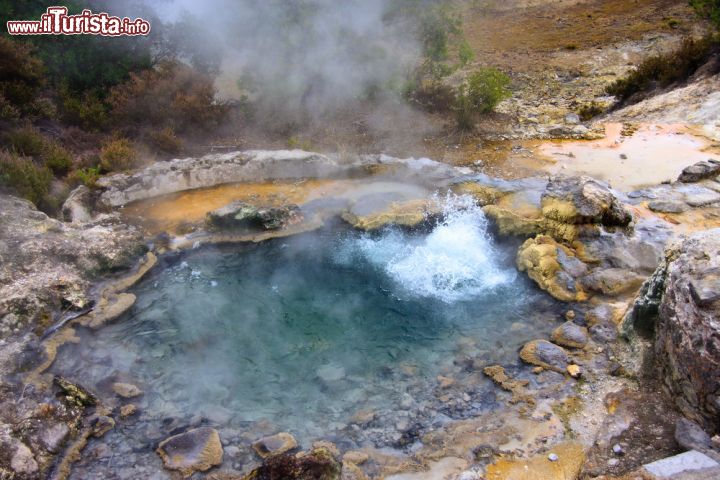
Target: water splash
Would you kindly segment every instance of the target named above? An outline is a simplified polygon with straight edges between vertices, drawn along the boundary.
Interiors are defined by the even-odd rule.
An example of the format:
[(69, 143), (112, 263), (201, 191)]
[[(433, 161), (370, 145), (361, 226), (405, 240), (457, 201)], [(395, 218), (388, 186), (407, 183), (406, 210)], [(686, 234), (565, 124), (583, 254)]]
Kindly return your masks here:
[(497, 258), (497, 252), (487, 231), (487, 219), (472, 197), (449, 194), (443, 198), (435, 198), (443, 206), (443, 217), (426, 237), (412, 236), (396, 229), (389, 229), (378, 235), (367, 235), (351, 241), (350, 249), (358, 251), (365, 259), (380, 268), (397, 283), (412, 294), (423, 297), (434, 297), (448, 303), (471, 298), (494, 288), (511, 282), (516, 278), (514, 270), (502, 267)]

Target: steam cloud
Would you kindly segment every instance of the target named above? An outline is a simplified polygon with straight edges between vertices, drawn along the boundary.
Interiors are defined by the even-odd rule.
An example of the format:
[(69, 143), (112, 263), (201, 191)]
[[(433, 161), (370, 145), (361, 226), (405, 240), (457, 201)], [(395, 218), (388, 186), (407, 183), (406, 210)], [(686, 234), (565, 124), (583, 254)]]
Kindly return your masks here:
[(163, 22), (178, 23), (188, 28), (179, 42), (189, 45), (190, 57), (198, 63), (211, 63), (217, 58), (221, 59), (218, 87), (222, 96), (229, 97), (238, 93), (237, 81), (244, 78), (243, 85), (251, 94), (251, 98), (273, 110), (308, 113), (313, 116), (329, 113), (369, 93), (386, 91), (390, 85), (398, 86), (417, 60), (420, 50), (411, 26), (407, 21), (391, 20), (390, 9), (398, 2), (393, 0), (211, 0), (200, 2), (193, 0), (169, 0), (145, 6), (155, 11)]

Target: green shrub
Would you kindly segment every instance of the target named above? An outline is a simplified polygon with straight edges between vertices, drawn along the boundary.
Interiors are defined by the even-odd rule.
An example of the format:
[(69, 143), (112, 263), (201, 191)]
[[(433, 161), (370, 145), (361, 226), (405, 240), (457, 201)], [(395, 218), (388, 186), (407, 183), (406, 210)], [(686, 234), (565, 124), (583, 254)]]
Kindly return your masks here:
[(720, 29), (720, 0), (690, 0), (690, 4), (694, 7), (698, 14), (706, 18), (718, 29)]
[(107, 124), (108, 118), (108, 108), (100, 98), (99, 94), (93, 91), (87, 91), (81, 94), (74, 93), (65, 86), (60, 88), (60, 98), (62, 109), (62, 116), (64, 120), (71, 124), (79, 126), (88, 131), (96, 131), (100, 130)]
[(607, 93), (615, 96), (623, 103), (635, 95), (660, 87), (666, 87), (678, 81), (686, 80), (701, 66), (707, 62), (712, 54), (718, 47), (718, 40), (711, 35), (700, 39), (685, 38), (679, 48), (670, 52), (652, 56), (646, 59), (625, 77), (617, 80), (606, 88)]
[(129, 170), (137, 166), (138, 156), (135, 150), (128, 139), (116, 139), (103, 146), (100, 155), (100, 166), (102, 171), (109, 172), (122, 171)]
[(605, 112), (605, 108), (599, 103), (595, 101), (584, 105), (578, 110), (578, 115), (582, 121), (587, 121)]
[(20, 196), (29, 200), (40, 207), (48, 194), (53, 178), (51, 171), (47, 167), (38, 165), (31, 159), (26, 157), (22, 157), (6, 151), (0, 151), (0, 183), (15, 192)]
[(474, 116), (479, 113), (489, 113), (503, 100), (512, 96), (509, 87), (511, 81), (510, 77), (495, 68), (482, 68), (469, 76), (459, 90), (455, 103), (456, 120), (460, 128), (466, 129), (471, 127)]
[(182, 148), (182, 142), (171, 127), (166, 127), (162, 129), (154, 131), (149, 134), (149, 138), (151, 145), (161, 152), (172, 154), (178, 153)]
[(35, 157), (40, 155), (45, 147), (45, 139), (41, 134), (31, 127), (22, 127), (9, 132), (6, 136), (6, 140), (12, 150), (20, 156)]
[(56, 175), (64, 175), (72, 168), (73, 162), (73, 157), (68, 151), (56, 143), (52, 142), (48, 142), (44, 147), (41, 156), (44, 164)]
[(88, 167), (86, 168), (78, 169), (71, 174), (69, 178), (70, 185), (76, 186), (81, 184), (86, 186), (92, 189), (96, 188), (98, 181), (101, 175), (100, 168), (98, 167)]

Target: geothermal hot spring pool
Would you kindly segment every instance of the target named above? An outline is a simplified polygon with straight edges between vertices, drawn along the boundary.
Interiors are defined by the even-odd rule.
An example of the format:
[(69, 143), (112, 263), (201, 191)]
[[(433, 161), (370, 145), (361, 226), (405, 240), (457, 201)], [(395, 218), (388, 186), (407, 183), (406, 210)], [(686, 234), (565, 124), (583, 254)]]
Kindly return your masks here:
[[(115, 381), (134, 383), (145, 393), (134, 401), (140, 412), (119, 425), (101, 441), (112, 446), (115, 465), (142, 453), (160, 463), (152, 451), (159, 440), (191, 426), (208, 425), (218, 428), (224, 443), (237, 445), (250, 458), (249, 444), (264, 435), (285, 431), (292, 433), (303, 447), (318, 439), (333, 439), (342, 449), (364, 446), (411, 448), (420, 432), (432, 425), (485, 412), (501, 404), (492, 385), (472, 363), (516, 365), (518, 348), (526, 341), (548, 334), (558, 306), (514, 269), (515, 245), (498, 245), (492, 238), (481, 210), (462, 198), (451, 201), (442, 220), (418, 233), (391, 229), (368, 235), (336, 225), (310, 234), (252, 244), (202, 248), (162, 258), (160, 266), (131, 290), (138, 297), (135, 306), (119, 320), (98, 331), (79, 330), (82, 342), (64, 346), (53, 369), (113, 398), (110, 386)], [(84, 478), (94, 466), (81, 463), (75, 470), (76, 478)], [(437, 375), (454, 378), (455, 385), (440, 387)]]

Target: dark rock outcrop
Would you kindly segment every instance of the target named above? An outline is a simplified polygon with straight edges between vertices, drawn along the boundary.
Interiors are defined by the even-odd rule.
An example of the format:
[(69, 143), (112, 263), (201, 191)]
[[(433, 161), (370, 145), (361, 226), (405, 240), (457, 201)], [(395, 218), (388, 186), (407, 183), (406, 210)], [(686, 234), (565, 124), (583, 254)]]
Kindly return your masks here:
[(298, 206), (293, 204), (279, 207), (259, 207), (240, 201), (232, 203), (208, 213), (207, 217), (207, 221), (210, 226), (221, 229), (242, 229), (277, 230), (291, 224), (296, 223), (302, 220), (302, 215)]
[(693, 183), (720, 175), (720, 161), (710, 159), (706, 161), (699, 162), (684, 169), (679, 176), (678, 181), (684, 183)]
[(244, 480), (340, 480), (342, 471), (342, 465), (329, 448), (321, 447), (297, 455), (285, 454), (274, 456), (266, 460), (262, 466), (256, 469), (246, 476)]
[(626, 318), (624, 328), (626, 335), (639, 331), (651, 335), (654, 330), (654, 353), (664, 385), (683, 414), (711, 433), (720, 432), (720, 228), (696, 233), (670, 246), (666, 252), (666, 258), (643, 287), (638, 298)]

